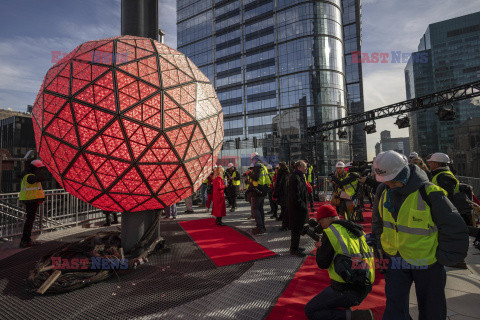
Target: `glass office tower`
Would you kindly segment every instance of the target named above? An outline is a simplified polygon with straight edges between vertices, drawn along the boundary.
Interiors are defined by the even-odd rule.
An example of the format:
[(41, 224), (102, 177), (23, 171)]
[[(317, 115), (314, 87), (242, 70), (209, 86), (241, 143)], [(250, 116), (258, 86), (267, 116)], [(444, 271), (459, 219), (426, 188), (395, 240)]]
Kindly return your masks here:
[[(343, 41), (342, 2), (338, 0), (318, 1), (266, 0), (177, 0), (177, 49), (189, 56), (213, 82), (224, 111), (225, 140), (222, 156), (244, 167), (249, 166), (251, 152), (256, 151), (270, 163), (307, 159), (316, 165), (318, 174), (325, 174), (338, 159), (349, 160), (349, 139), (338, 139), (337, 130), (328, 132), (328, 140), (324, 142), (314, 139), (306, 134), (307, 127), (347, 116), (347, 107), (355, 108), (362, 98), (358, 75), (351, 78), (352, 89), (347, 106), (344, 45)], [(348, 27), (352, 30), (352, 42), (359, 42), (359, 27)], [(356, 19), (359, 7), (351, 0), (355, 11), (353, 15)]]
[[(405, 69), (405, 76), (407, 99), (410, 99), (478, 80), (480, 76), (480, 12), (471, 14), (440, 22), (429, 25), (418, 46), (418, 52), (413, 53)], [(438, 108), (431, 108), (424, 111), (412, 113), (411, 117), (410, 138), (411, 150), (415, 151), (424, 156), (435, 152), (454, 153), (454, 128), (458, 127), (470, 117), (480, 117), (480, 109), (477, 102), (472, 100), (462, 100), (446, 107), (454, 107), (456, 114), (456, 120), (447, 122), (440, 122), (436, 113)]]
[[(344, 34), (345, 56), (345, 70), (347, 95), (346, 99), (348, 114), (364, 113), (363, 79), (362, 74), (362, 64), (357, 61), (359, 59), (352, 59), (352, 53), (361, 51), (361, 0), (342, 0), (343, 10), (343, 24)], [(350, 128), (351, 160), (367, 160), (366, 132), (363, 129), (365, 124), (358, 124), (351, 127)]]

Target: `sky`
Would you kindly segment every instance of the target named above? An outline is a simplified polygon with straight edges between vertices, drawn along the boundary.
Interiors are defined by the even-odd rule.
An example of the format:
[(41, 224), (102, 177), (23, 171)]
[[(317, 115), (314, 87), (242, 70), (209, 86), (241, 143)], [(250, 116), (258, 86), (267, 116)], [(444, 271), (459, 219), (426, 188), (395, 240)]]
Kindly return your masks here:
[[(0, 108), (26, 111), (26, 106), (33, 103), (46, 73), (58, 54), (68, 53), (83, 42), (120, 35), (120, 0), (18, 0), (12, 1), (0, 0)], [(395, 0), (362, 0), (362, 52), (370, 54), (397, 51), (407, 53), (416, 52), (419, 41), (429, 24), (480, 11), (480, 1), (462, 0)], [(367, 63), (363, 65), (365, 109), (368, 110), (406, 100), (404, 73), (405, 63), (389, 63)], [(176, 49), (176, 0), (159, 0), (159, 27), (166, 32), (165, 43)], [(394, 125), (395, 117), (377, 120), (377, 133), (367, 136), (368, 158), (373, 158), (375, 143), (379, 141), (381, 130), (390, 130), (393, 137), (408, 137), (408, 129), (399, 129)]]

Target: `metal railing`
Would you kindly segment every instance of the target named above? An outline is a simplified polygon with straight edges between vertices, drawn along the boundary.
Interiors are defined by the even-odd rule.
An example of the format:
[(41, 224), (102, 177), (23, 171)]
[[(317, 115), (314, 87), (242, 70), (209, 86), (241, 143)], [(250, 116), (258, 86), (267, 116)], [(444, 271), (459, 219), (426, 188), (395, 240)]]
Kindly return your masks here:
[[(45, 190), (45, 201), (40, 205), (32, 232), (44, 232), (44, 231), (74, 226), (94, 220), (104, 219), (103, 211), (74, 197), (62, 189), (54, 189), (52, 190)], [(9, 239), (22, 234), (26, 212), (19, 200), (18, 193), (8, 193), (6, 194), (0, 194), (0, 238), (5, 238)]]

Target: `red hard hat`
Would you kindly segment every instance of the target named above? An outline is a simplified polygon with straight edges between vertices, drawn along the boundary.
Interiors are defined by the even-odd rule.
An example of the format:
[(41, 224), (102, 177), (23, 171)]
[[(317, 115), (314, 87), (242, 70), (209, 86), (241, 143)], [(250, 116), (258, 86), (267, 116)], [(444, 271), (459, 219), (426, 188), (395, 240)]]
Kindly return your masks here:
[(316, 213), (316, 215), (317, 221), (324, 218), (330, 217), (334, 217), (338, 216), (338, 215), (335, 208), (331, 205), (326, 204), (321, 206), (320, 206)]

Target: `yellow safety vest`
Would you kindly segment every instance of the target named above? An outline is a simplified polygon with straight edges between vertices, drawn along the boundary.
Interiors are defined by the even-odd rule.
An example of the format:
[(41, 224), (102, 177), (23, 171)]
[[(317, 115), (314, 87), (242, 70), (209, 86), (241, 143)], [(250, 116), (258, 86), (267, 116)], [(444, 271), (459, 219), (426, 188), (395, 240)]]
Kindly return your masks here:
[[(345, 227), (334, 223), (324, 230), (336, 254), (334, 255), (341, 254), (357, 259), (357, 262), (367, 263), (369, 271), (368, 278), (371, 284), (373, 284), (375, 277), (375, 267), (373, 251), (366, 241), (365, 234), (358, 238), (354, 238)], [(345, 283), (341, 276), (335, 271), (333, 260), (328, 268), (329, 278), (338, 282)]]
[(237, 178), (237, 173), (235, 170), (232, 175), (233, 181), (232, 179), (232, 184), (235, 186), (240, 186), (240, 180), (235, 180), (236, 176)]
[(312, 177), (313, 167), (310, 165), (309, 164), (307, 175), (307, 181), (310, 183), (312, 183)]
[(267, 168), (263, 164), (259, 164), (261, 165), (261, 169), (260, 176), (258, 181), (252, 181), (253, 186), (255, 187), (259, 185), (270, 185), (271, 183)]
[(19, 200), (21, 201), (25, 201), (39, 199), (44, 199), (45, 197), (42, 187), (41, 183), (37, 182), (33, 184), (29, 184), (27, 180), (28, 176), (32, 175), (34, 174), (28, 174), (23, 177), (21, 184), (21, 189), (19, 195)]
[[(395, 221), (392, 214), (385, 206), (386, 196), (387, 190), (384, 190), (380, 198), (379, 205), (379, 212), (383, 222), (383, 231), (381, 237), (381, 242), (383, 250), (392, 257), (400, 253), (401, 257), (411, 265), (420, 266), (430, 265), (436, 262), (436, 251), (438, 244), (438, 230), (431, 216), (431, 211), (418, 190), (412, 193), (406, 198), (401, 207), (398, 214), (397, 221)], [(446, 191), (436, 185), (430, 184), (426, 189), (427, 195), (433, 192), (444, 192), (446, 195)]]
[(456, 181), (456, 185), (454, 190), (454, 194), (460, 193), (459, 192), (459, 182), (457, 178), (455, 176), (451, 171), (442, 171), (435, 175), (432, 180), (432, 183), (438, 186), (437, 179), (439, 175), (444, 174), (451, 176)]
[[(358, 182), (357, 178), (356, 180), (349, 184), (344, 186), (343, 188), (346, 193), (351, 197), (352, 197), (355, 195), (358, 183)], [(341, 178), (340, 180), (342, 181), (346, 179), (347, 179), (350, 174), (349, 172), (343, 179)]]

